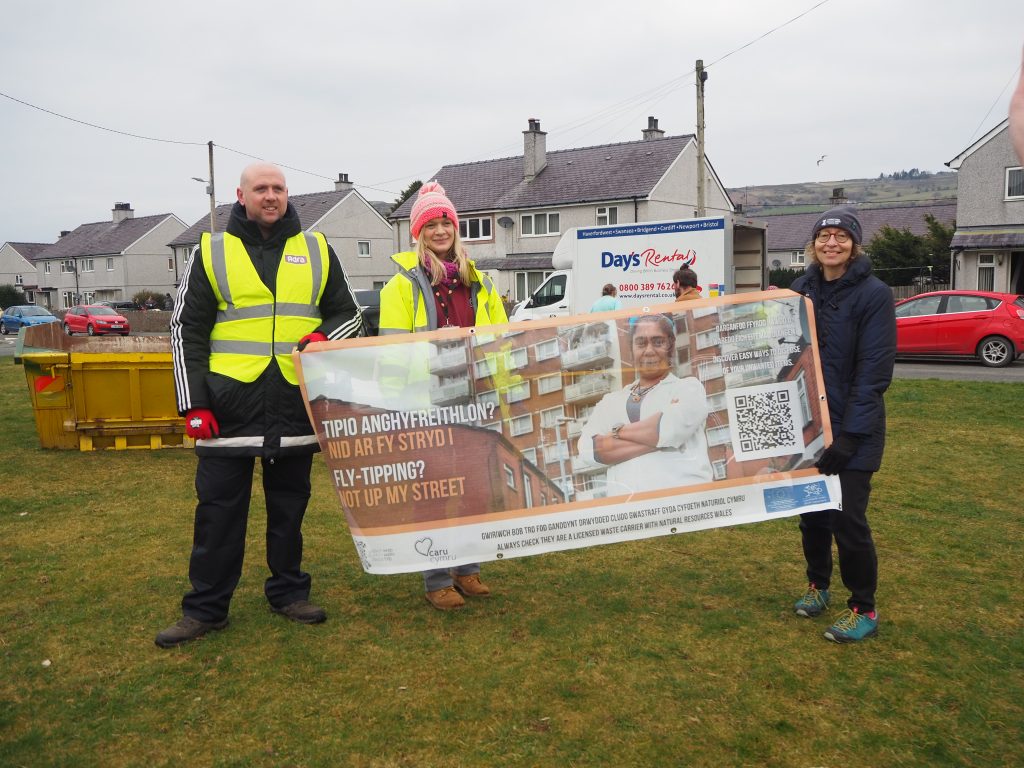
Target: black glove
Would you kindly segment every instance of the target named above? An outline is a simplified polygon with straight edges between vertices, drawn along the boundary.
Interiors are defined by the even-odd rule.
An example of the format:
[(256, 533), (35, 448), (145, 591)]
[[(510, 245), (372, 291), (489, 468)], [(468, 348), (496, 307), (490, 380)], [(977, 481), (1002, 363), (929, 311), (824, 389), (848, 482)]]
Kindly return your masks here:
[(838, 475), (847, 465), (857, 450), (860, 440), (842, 432), (824, 452), (815, 465), (823, 475)]

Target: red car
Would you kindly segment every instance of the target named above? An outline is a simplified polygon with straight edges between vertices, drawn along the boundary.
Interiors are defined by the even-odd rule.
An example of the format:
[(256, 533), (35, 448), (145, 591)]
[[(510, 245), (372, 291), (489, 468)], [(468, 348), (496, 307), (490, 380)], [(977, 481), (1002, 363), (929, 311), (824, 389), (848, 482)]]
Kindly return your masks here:
[(86, 333), (90, 336), (111, 334), (130, 335), (130, 325), (126, 318), (115, 310), (109, 307), (101, 305), (78, 305), (67, 310), (63, 320), (63, 327), (66, 334), (70, 336), (76, 333)]
[(985, 366), (1000, 367), (1010, 365), (1024, 350), (1024, 299), (1021, 295), (969, 290), (954, 290), (923, 293), (897, 303), (895, 308), (897, 329), (897, 355), (959, 356), (976, 357)]

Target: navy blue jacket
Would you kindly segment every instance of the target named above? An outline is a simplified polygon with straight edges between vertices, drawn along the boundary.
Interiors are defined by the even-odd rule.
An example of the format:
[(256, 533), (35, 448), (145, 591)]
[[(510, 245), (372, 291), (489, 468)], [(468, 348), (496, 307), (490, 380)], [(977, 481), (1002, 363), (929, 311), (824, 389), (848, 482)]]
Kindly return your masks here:
[(814, 262), (791, 286), (793, 290), (810, 298), (814, 306), (819, 348), (833, 437), (845, 433), (859, 442), (858, 449), (845, 469), (876, 472), (880, 467), (884, 446), (886, 425), (883, 395), (892, 380), (896, 347), (896, 330), (893, 298), (890, 288), (873, 275), (870, 260), (862, 255), (850, 262), (844, 275), (832, 283), (825, 282), (820, 266)]

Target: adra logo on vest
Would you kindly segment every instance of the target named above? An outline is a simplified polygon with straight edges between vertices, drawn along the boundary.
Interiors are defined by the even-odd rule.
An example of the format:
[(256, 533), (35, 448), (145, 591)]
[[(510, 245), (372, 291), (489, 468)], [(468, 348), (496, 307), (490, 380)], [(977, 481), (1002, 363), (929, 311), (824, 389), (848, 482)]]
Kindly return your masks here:
[(308, 257), (301, 255), (297, 255), (285, 254), (285, 262), (293, 264), (306, 264), (308, 261)]

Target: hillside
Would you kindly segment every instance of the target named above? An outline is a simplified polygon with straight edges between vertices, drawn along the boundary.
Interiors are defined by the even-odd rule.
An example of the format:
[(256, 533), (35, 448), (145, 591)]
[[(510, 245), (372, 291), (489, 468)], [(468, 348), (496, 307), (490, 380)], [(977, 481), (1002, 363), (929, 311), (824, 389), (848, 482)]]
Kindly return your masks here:
[(943, 172), (908, 179), (876, 178), (743, 187), (727, 190), (734, 203), (742, 206), (745, 213), (767, 214), (813, 212), (828, 208), (834, 188), (842, 188), (846, 200), (864, 207), (888, 204), (922, 204), (955, 201), (957, 176), (955, 172)]

